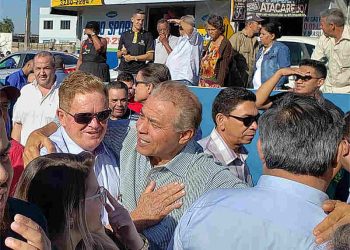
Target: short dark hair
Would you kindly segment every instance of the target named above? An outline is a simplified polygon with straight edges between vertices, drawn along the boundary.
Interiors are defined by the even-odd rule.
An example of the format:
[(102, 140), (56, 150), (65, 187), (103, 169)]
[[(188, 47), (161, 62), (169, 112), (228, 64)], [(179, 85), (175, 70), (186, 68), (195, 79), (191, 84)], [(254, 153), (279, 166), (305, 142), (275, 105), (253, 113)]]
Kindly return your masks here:
[(64, 67), (63, 58), (59, 55), (54, 55), (55, 68), (58, 69), (63, 69)]
[(343, 135), (343, 115), (335, 110), (330, 111), (327, 107), (324, 102), (320, 102), (313, 97), (305, 96), (292, 93), (287, 93), (279, 103), (266, 111), (259, 119), (259, 134), (266, 167), (270, 169), (282, 169), (294, 174), (314, 176), (317, 177), (324, 175), (327, 170), (332, 167), (337, 156), (337, 149)]
[(212, 118), (215, 125), (216, 127), (216, 116), (219, 112), (225, 115), (229, 115), (231, 111), (232, 111), (241, 103), (246, 101), (250, 101), (254, 102), (256, 101), (256, 97), (254, 93), (246, 89), (237, 87), (229, 87), (220, 91), (218, 95), (216, 97), (213, 103), (212, 108)]
[(123, 72), (119, 73), (117, 77), (117, 81), (120, 81), (125, 82), (123, 81), (130, 82), (134, 82), (134, 78), (132, 74), (127, 72)]
[(145, 11), (141, 9), (136, 9), (133, 14), (133, 16), (139, 14), (145, 15)]
[(219, 30), (222, 35), (225, 31), (225, 27), (223, 23), (223, 18), (221, 16), (215, 15), (210, 15), (207, 21), (208, 24), (213, 26), (214, 27), (218, 30)]
[(143, 77), (143, 81), (152, 84), (156, 87), (159, 83), (166, 81), (171, 80), (171, 77), (170, 72), (167, 66), (163, 64), (157, 63), (148, 63), (146, 66), (139, 71)]
[(322, 78), (326, 78), (327, 76), (327, 69), (324, 63), (323, 62), (311, 59), (303, 59), (299, 64), (299, 66), (308, 66), (314, 68), (316, 72), (317, 76), (318, 77)]
[(88, 21), (85, 27), (86, 28), (95, 30), (93, 31), (98, 34), (99, 32), (100, 34), (100, 24), (98, 22), (94, 21)]
[(106, 85), (106, 88), (108, 92), (111, 89), (123, 89), (127, 92), (125, 93), (128, 94), (128, 87), (124, 82), (120, 81), (116, 80), (118, 81), (114, 81)]
[(262, 24), (262, 27), (268, 32), (275, 35), (275, 39), (277, 39), (281, 37), (282, 35), (282, 27), (281, 23), (277, 22), (269, 22), (271, 23)]

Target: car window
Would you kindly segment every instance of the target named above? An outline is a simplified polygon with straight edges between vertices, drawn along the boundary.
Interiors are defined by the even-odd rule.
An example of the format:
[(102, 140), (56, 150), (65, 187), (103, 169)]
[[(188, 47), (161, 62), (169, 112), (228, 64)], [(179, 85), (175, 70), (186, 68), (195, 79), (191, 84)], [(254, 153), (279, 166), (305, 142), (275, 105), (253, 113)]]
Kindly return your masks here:
[(20, 60), (20, 57), (22, 56), (18, 55), (14, 55), (12, 56), (11, 56), (7, 58), (0, 62), (0, 69), (10, 69), (17, 68)]
[(33, 59), (35, 56), (35, 54), (29, 53), (25, 55), (27, 56), (25, 57), (23, 65), (25, 65), (28, 61)]
[(310, 58), (315, 48), (315, 46), (314, 45), (306, 44), (305, 45), (310, 56)]
[(61, 56), (63, 60), (63, 63), (66, 65), (73, 65), (77, 64), (77, 58), (74, 57), (74, 56), (62, 54), (55, 54)]
[(292, 64), (294, 66), (299, 64), (301, 60), (305, 58), (304, 52), (300, 43), (295, 42), (291, 42), (281, 41), (286, 45), (287, 45), (290, 51), (291, 62), (291, 66)]

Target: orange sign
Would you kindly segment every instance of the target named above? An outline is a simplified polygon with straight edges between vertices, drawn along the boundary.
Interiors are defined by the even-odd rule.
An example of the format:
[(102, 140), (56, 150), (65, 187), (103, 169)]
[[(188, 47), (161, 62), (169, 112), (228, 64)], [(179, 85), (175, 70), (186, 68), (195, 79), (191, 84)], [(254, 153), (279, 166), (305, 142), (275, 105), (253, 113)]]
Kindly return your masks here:
[(51, 0), (51, 7), (55, 7), (72, 6), (96, 6), (103, 5), (102, 0)]

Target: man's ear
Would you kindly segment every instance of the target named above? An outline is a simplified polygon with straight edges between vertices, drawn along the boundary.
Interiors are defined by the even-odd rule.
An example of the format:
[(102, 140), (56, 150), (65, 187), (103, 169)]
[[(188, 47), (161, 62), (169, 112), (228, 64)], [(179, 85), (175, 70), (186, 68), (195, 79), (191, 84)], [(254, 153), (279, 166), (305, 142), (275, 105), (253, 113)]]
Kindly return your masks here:
[(323, 84), (324, 86), (325, 79), (323, 78), (319, 79), (318, 80), (318, 85), (316, 86), (321, 87)]
[(187, 143), (193, 138), (195, 134), (195, 130), (193, 129), (188, 129), (188, 130), (181, 132), (179, 140), (179, 144), (182, 144), (183, 145)]
[(148, 84), (147, 86), (147, 90), (148, 94), (151, 94), (152, 90), (153, 92), (154, 86), (153, 84)]
[(332, 163), (332, 168), (333, 174), (332, 172), (333, 178), (339, 172), (342, 167), (341, 160), (341, 158), (348, 155), (349, 153), (349, 147), (347, 143), (349, 143), (344, 139), (339, 143), (337, 151), (336, 156)]
[(217, 124), (217, 129), (220, 131), (224, 131), (225, 129), (225, 122), (227, 118), (224, 114), (220, 113), (219, 113), (215, 116), (216, 126)]
[(56, 116), (57, 116), (61, 125), (64, 126), (66, 125), (66, 114), (62, 109), (58, 108), (56, 112)]

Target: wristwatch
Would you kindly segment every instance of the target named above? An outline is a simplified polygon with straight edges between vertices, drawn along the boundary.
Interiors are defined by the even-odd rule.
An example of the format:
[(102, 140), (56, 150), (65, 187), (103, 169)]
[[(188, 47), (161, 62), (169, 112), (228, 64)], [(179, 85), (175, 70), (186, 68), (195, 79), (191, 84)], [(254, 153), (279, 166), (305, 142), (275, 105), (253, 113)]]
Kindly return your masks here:
[(138, 61), (137, 56), (134, 56), (134, 60), (137, 61)]

